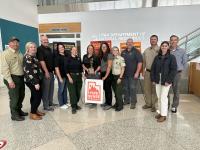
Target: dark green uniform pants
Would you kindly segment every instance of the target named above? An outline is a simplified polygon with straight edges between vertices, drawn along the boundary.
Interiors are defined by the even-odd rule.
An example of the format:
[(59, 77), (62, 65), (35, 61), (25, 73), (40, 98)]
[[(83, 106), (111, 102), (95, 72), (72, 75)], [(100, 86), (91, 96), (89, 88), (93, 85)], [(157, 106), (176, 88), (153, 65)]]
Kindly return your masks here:
[(123, 108), (123, 103), (122, 94), (123, 90), (122, 92), (123, 89), (122, 86), (122, 82), (118, 84), (117, 85), (117, 81), (119, 77), (119, 75), (113, 75), (113, 80), (112, 85), (114, 93), (115, 93), (116, 102), (115, 106), (116, 104), (116, 108), (120, 109)]
[(24, 77), (22, 76), (18, 76), (12, 75), (12, 79), (15, 84), (15, 88), (14, 89), (10, 89), (8, 84), (7, 80), (4, 80), (4, 84), (7, 86), (8, 90), (8, 92), (10, 100), (10, 107), (11, 115), (14, 116), (18, 116), (20, 111), (21, 111), (22, 105), (25, 95), (25, 90)]
[(71, 76), (73, 80), (73, 84), (69, 83), (69, 79), (68, 81), (68, 85), (67, 83), (69, 92), (70, 97), (70, 101), (72, 108), (76, 108), (79, 101), (81, 92), (82, 84), (82, 78), (81, 74), (79, 75), (71, 74)]

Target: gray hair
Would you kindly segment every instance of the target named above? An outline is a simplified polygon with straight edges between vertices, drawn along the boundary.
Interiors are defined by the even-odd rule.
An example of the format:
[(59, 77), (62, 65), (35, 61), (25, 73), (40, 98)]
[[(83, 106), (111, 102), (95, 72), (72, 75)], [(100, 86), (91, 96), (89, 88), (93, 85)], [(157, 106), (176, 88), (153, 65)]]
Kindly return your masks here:
[(127, 43), (130, 39), (133, 43), (133, 39), (132, 38), (128, 38), (126, 42)]

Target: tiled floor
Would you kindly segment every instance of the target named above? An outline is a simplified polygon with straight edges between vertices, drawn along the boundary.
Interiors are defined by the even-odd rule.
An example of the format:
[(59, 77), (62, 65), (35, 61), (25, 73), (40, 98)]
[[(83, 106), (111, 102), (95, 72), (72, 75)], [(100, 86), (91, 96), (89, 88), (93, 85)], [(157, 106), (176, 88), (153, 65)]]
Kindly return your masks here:
[[(177, 114), (173, 114), (169, 113), (169, 116), (166, 122), (162, 123), (157, 123), (154, 117), (155, 114), (150, 112), (150, 110), (142, 110), (142, 106), (144, 102), (142, 95), (138, 95), (138, 102), (136, 110), (131, 110), (126, 105), (124, 110), (120, 112), (116, 112), (113, 110), (103, 111), (99, 105), (97, 108), (91, 109), (81, 103), (84, 108), (75, 115), (71, 115), (71, 109), (66, 110), (62, 110), (58, 108), (53, 112), (47, 114), (42, 121), (32, 121), (28, 118), (23, 122), (14, 122), (10, 120), (9, 109), (9, 102), (6, 89), (0, 87), (0, 140), (5, 139), (9, 142), (3, 150), (27, 150), (31, 149), (36, 150), (186, 150), (200, 150), (200, 99), (192, 95), (181, 95), (181, 103)], [(24, 108), (27, 112), (29, 109), (29, 98), (30, 94), (28, 90), (26, 90), (26, 97), (24, 101)]]

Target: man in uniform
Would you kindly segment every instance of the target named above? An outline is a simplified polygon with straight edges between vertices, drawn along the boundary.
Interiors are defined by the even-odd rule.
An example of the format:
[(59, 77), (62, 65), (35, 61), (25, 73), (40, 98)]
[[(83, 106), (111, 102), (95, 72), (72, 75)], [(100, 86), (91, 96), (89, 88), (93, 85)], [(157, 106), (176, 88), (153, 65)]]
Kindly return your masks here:
[(2, 54), (2, 66), (1, 64), (2, 74), (4, 79), (4, 83), (7, 87), (10, 100), (10, 107), (11, 115), (11, 119), (15, 121), (21, 121), (25, 120), (24, 116), (26, 116), (29, 114), (22, 111), (22, 103), (24, 99), (25, 95), (25, 90), (23, 66), (23, 55), (20, 53), (19, 48), (19, 39), (15, 38), (17, 37), (12, 37), (9, 41), (9, 48), (5, 50)]
[(146, 109), (151, 108), (151, 111), (154, 112), (156, 111), (157, 95), (156, 97), (155, 85), (152, 84), (150, 76), (151, 68), (152, 64), (154, 60), (155, 56), (157, 56), (159, 50), (159, 46), (157, 44), (158, 40), (158, 36), (156, 35), (152, 35), (150, 38), (150, 42), (151, 46), (144, 51), (143, 56), (143, 67), (144, 85), (144, 89), (145, 101), (145, 105), (141, 108)]

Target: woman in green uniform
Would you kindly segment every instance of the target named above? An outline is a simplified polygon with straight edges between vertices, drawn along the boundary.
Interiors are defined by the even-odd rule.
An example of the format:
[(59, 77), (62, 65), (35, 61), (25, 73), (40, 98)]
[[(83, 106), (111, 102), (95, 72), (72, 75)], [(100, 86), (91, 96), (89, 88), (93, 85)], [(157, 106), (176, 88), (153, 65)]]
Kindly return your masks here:
[(67, 59), (65, 62), (65, 67), (68, 80), (68, 88), (70, 97), (70, 101), (72, 109), (72, 114), (75, 114), (77, 111), (78, 110), (82, 109), (81, 108), (78, 104), (80, 97), (81, 90), (82, 86), (82, 73), (83, 71), (81, 59), (78, 55), (77, 48), (75, 47), (74, 46), (71, 50), (71, 54)]

